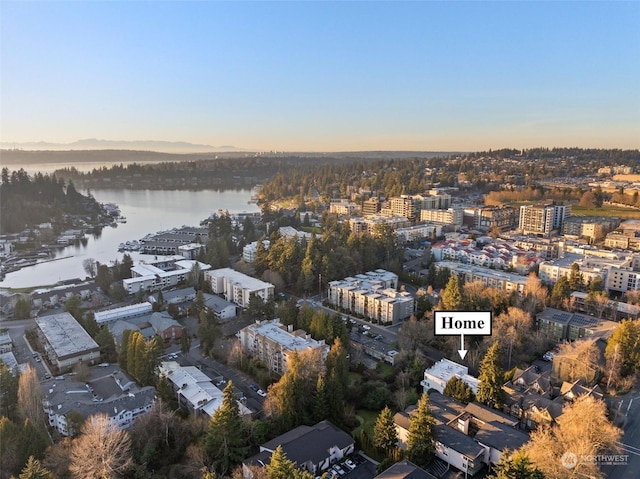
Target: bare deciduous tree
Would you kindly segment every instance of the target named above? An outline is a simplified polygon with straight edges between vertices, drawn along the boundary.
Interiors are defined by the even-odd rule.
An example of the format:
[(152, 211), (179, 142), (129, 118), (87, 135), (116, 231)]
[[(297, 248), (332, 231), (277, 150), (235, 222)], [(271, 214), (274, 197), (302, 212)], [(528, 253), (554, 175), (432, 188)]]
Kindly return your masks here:
[(131, 440), (128, 432), (117, 428), (117, 426), (111, 423), (107, 415), (102, 414), (89, 417), (82, 428), (82, 434), (74, 440), (70, 453), (70, 471), (75, 478), (86, 479), (92, 479), (96, 478), (107, 479), (123, 477), (130, 469), (133, 463), (131, 456)]
[(554, 359), (554, 371), (559, 380), (571, 382), (582, 379), (590, 383), (593, 379), (599, 366), (601, 353), (593, 340), (583, 340), (562, 344), (558, 353)]
[(88, 276), (92, 279), (96, 277), (97, 269), (97, 264), (95, 259), (93, 258), (85, 258), (82, 263), (84, 269)]
[(45, 427), (45, 417), (42, 405), (42, 392), (40, 388), (36, 370), (29, 365), (27, 365), (26, 369), (20, 374), (18, 386), (18, 407), (24, 419), (28, 419), (37, 427)]
[(576, 400), (573, 404), (565, 407), (563, 414), (558, 420), (558, 424), (554, 426), (543, 426), (531, 434), (531, 439), (526, 448), (532, 463), (542, 471), (546, 476), (560, 479), (582, 477), (603, 478), (604, 476), (598, 465), (592, 458), (598, 455), (616, 451), (616, 442), (620, 439), (621, 431), (610, 423), (607, 418), (605, 402), (586, 395)]

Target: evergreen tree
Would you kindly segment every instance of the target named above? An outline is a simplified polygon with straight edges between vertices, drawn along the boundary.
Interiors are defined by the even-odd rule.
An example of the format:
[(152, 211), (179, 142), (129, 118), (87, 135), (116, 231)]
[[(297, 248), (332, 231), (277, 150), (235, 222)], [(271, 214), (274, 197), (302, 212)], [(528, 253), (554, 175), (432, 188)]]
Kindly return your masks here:
[(19, 378), (11, 372), (5, 363), (0, 361), (0, 417), (4, 416), (12, 420), (16, 420), (17, 418), (18, 392), (19, 386)]
[(239, 464), (246, 456), (248, 449), (248, 441), (244, 425), (239, 412), (239, 407), (234, 393), (232, 381), (229, 381), (223, 392), (223, 401), (221, 407), (212, 415), (205, 441), (206, 451), (213, 460), (213, 466), (222, 476), (231, 471), (232, 467)]
[(458, 377), (453, 376), (447, 383), (443, 392), (444, 394), (453, 398), (465, 404), (467, 404), (475, 400), (475, 396), (471, 387)]
[(570, 297), (571, 293), (571, 288), (568, 280), (566, 276), (561, 276), (558, 280), (554, 286), (551, 293), (550, 300), (552, 306), (557, 308), (562, 307), (563, 300)]
[(486, 479), (544, 479), (545, 477), (543, 473), (531, 463), (525, 449), (520, 449), (510, 455), (508, 450), (503, 451), (500, 461), (493, 466), (493, 473)]
[(390, 456), (397, 447), (397, 443), (398, 439), (392, 412), (386, 405), (376, 420), (373, 430), (373, 444), (378, 451), (382, 452), (386, 457)]
[(296, 467), (295, 463), (289, 459), (288, 459), (281, 446), (279, 445), (272, 454), (268, 465), (266, 466), (268, 479), (313, 479), (313, 475), (305, 471), (302, 471)]
[(426, 393), (422, 393), (416, 408), (411, 414), (409, 432), (407, 443), (407, 451), (408, 459), (418, 465), (426, 464), (432, 457), (434, 453), (434, 445), (435, 421), (431, 412), (429, 404), (429, 398)]
[(615, 355), (619, 356), (620, 371), (623, 377), (640, 370), (640, 320), (631, 320), (627, 319), (622, 321), (608, 340), (605, 352), (605, 357), (610, 360)]
[(502, 386), (504, 383), (504, 374), (500, 366), (500, 345), (497, 340), (488, 350), (480, 365), (479, 383), (477, 397), (478, 401), (495, 408), (500, 409), (504, 403), (504, 393)]
[(319, 374), (318, 379), (316, 386), (313, 409), (313, 419), (316, 423), (326, 419), (329, 417), (329, 401), (327, 389), (325, 381), (323, 376)]
[(462, 295), (460, 287), (458, 278), (456, 275), (452, 275), (448, 281), (442, 297), (442, 303), (444, 310), (451, 311), (457, 310), (461, 307), (462, 303)]
[(18, 477), (18, 479), (54, 479), (53, 474), (45, 468), (42, 465), (38, 459), (36, 459), (32, 456), (30, 456), (27, 463)]

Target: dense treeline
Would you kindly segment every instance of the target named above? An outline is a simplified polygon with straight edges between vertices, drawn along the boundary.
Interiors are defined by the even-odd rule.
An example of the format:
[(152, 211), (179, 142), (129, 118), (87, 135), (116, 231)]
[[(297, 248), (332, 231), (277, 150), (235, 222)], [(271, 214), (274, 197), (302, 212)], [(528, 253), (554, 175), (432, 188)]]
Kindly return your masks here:
[(79, 193), (71, 181), (66, 184), (62, 178), (52, 175), (37, 173), (31, 177), (22, 169), (10, 172), (6, 167), (2, 169), (0, 189), (0, 228), (3, 233), (10, 233), (19, 232), (29, 226), (41, 223), (53, 221), (54, 226), (61, 227), (64, 223), (64, 214), (97, 216), (100, 211), (100, 206), (93, 198), (85, 196)]
[(267, 275), (270, 281), (279, 286), (294, 289), (300, 294), (321, 291), (328, 282), (375, 269), (381, 268), (396, 272), (400, 271), (403, 249), (388, 225), (382, 223), (375, 235), (356, 235), (351, 233), (347, 224), (338, 225), (336, 216), (324, 213), (323, 218), (323, 235), (319, 237), (313, 236), (307, 241), (300, 241), (296, 238), (281, 237), (277, 232), (270, 236), (270, 246), (267, 250), (259, 243), (255, 263), (257, 277)]
[[(451, 156), (420, 157), (364, 161), (360, 159), (348, 159), (338, 164), (319, 164), (312, 173), (305, 169), (280, 172), (262, 186), (262, 200), (267, 203), (289, 199), (300, 205), (304, 205), (305, 201), (317, 196), (325, 201), (331, 198), (346, 197), (351, 193), (366, 191), (382, 196), (390, 197), (405, 194), (420, 194), (435, 186), (454, 186), (474, 188), (484, 192), (503, 189), (504, 185), (517, 186), (535, 186), (538, 181), (566, 177), (570, 171), (572, 179), (591, 176), (602, 166), (622, 165), (636, 167), (640, 164), (640, 152), (636, 150), (610, 150), (546, 149), (541, 148), (528, 150), (502, 150)], [(575, 196), (578, 192), (558, 190), (557, 196)]]

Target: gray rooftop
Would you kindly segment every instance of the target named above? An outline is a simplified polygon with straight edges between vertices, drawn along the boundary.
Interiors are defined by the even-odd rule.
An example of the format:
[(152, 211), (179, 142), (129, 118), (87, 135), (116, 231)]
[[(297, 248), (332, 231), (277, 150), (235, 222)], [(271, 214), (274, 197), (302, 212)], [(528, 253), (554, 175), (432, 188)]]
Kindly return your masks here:
[(59, 359), (63, 359), (84, 352), (94, 350), (99, 350), (99, 346), (71, 314), (67, 312), (65, 312), (35, 319), (39, 327)]

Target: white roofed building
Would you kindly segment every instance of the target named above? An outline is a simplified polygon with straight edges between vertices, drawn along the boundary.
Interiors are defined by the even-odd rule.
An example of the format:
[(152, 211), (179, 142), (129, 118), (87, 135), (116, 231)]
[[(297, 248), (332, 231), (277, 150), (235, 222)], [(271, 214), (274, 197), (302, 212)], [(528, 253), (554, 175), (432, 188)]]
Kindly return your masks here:
[(431, 388), (442, 394), (448, 382), (452, 377), (456, 377), (466, 383), (472, 390), (475, 395), (477, 392), (479, 383), (478, 379), (468, 374), (468, 369), (467, 367), (444, 358), (433, 365), (432, 367), (425, 370), (423, 379), (420, 383), (423, 387), (424, 392), (427, 393)]
[(227, 300), (236, 304), (242, 307), (248, 307), (250, 299), (252, 295), (259, 297), (265, 302), (274, 296), (275, 288), (273, 284), (262, 281), (229, 268), (222, 268), (204, 272), (205, 279), (211, 283), (213, 293), (221, 295)]
[(52, 364), (62, 371), (69, 369), (78, 362), (92, 364), (100, 359), (100, 349), (98, 345), (74, 317), (69, 312), (65, 312), (35, 319), (38, 327), (38, 335), (43, 345), (46, 356)]

